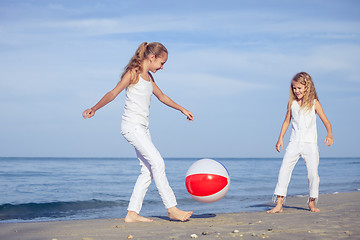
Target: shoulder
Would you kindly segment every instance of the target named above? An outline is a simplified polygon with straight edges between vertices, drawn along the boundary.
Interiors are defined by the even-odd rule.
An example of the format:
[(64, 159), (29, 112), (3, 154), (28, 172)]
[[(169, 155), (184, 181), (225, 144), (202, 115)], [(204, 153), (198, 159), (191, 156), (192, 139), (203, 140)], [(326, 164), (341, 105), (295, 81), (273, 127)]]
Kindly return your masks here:
[(290, 109), (292, 109), (298, 106), (299, 106), (299, 105), (296, 100), (293, 100), (290, 104)]
[(318, 100), (317, 99), (314, 105), (315, 111), (316, 114), (323, 113), (323, 110), (322, 106)]
[(130, 82), (130, 84), (136, 84), (139, 80), (139, 74), (137, 70), (136, 69), (132, 69), (128, 71), (124, 74), (123, 78), (125, 78), (129, 80)]
[(134, 69), (132, 69), (127, 71), (123, 74), (123, 78), (129, 78), (131, 79), (137, 76), (138, 74), (136, 70)]

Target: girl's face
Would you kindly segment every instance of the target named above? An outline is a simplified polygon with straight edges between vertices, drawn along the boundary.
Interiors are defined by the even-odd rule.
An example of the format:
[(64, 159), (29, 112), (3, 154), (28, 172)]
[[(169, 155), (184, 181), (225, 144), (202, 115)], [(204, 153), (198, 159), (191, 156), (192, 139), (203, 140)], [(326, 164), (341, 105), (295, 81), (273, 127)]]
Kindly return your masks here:
[(154, 73), (161, 69), (163, 69), (163, 67), (166, 62), (168, 58), (168, 55), (165, 51), (163, 54), (158, 57), (155, 57), (155, 55), (151, 55), (150, 60), (150, 65), (149, 70)]
[(305, 90), (305, 85), (298, 82), (292, 82), (292, 86), (293, 92), (297, 99), (297, 100), (301, 100), (305, 96), (306, 88)]

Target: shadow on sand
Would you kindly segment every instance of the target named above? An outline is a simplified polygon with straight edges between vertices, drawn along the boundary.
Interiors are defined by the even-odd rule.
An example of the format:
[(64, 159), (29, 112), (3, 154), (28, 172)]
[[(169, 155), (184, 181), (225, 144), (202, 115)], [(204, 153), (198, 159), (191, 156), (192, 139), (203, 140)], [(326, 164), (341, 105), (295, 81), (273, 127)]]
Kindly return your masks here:
[[(253, 205), (248, 207), (264, 208), (266, 208), (266, 210), (269, 210), (276, 206), (273, 204), (259, 204), (257, 205)], [(298, 207), (283, 205), (283, 209), (293, 209), (300, 210), (311, 211), (308, 208)]]
[[(209, 213), (207, 214), (197, 214), (199, 215), (193, 214), (190, 219), (193, 218), (193, 219), (206, 218), (212, 218), (216, 217), (216, 214)], [(181, 222), (178, 220), (173, 220), (171, 219), (167, 216), (152, 216), (152, 217), (170, 221)]]

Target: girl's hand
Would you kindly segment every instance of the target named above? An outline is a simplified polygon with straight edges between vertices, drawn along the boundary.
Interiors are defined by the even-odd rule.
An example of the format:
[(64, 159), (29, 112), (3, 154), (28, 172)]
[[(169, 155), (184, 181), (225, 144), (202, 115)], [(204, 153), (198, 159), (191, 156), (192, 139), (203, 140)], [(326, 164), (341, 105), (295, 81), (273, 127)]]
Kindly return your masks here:
[(84, 119), (88, 118), (92, 118), (90, 117), (94, 116), (95, 113), (96, 112), (91, 109), (86, 109), (83, 113), (83, 117)]
[(333, 144), (333, 138), (332, 137), (328, 137), (328, 135), (325, 139), (324, 143), (328, 146), (334, 145)]
[(282, 151), (283, 147), (283, 143), (282, 139), (279, 139), (277, 143), (276, 144), (276, 149), (279, 153), (280, 151), (280, 147)]
[(193, 121), (194, 119), (194, 115), (189, 111), (185, 109), (184, 110), (183, 108), (182, 113), (188, 117), (186, 118), (190, 121)]

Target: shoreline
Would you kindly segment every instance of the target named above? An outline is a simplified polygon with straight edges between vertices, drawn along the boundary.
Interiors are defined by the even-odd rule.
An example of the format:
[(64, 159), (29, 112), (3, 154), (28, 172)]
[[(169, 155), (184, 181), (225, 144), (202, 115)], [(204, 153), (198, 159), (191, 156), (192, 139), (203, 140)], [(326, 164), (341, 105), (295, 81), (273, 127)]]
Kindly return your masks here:
[[(19, 239), (36, 240), (65, 240), (98, 240), (127, 239), (130, 234), (135, 239), (191, 239), (191, 234), (196, 234), (199, 239), (313, 239), (360, 239), (360, 192), (347, 192), (349, 193), (326, 194), (320, 195), (318, 206), (321, 211), (320, 213), (313, 213), (307, 210), (307, 197), (290, 197), (286, 200), (283, 213), (269, 214), (263, 211), (259, 212), (220, 213), (196, 214), (196, 210), (189, 222), (169, 221), (168, 216), (150, 216), (155, 221), (151, 223), (124, 223), (123, 219), (110, 219), (76, 220), (40, 222), (10, 222), (0, 223), (0, 239), (13, 240)], [(274, 204), (268, 203), (258, 206), (271, 208)]]

